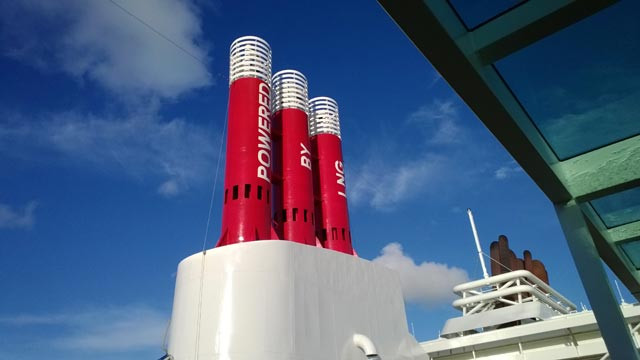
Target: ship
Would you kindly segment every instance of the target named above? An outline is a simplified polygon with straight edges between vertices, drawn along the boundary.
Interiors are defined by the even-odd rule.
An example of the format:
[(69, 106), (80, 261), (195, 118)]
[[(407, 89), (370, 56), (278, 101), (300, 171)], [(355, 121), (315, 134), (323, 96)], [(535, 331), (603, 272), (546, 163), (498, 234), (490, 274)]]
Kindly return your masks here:
[[(378, 0), (382, 7), (549, 199), (557, 215), (592, 310), (581, 309), (550, 286), (544, 270), (525, 259), (499, 257), (498, 270), (477, 280), (456, 286), (454, 306), (463, 314), (447, 321), (437, 339), (419, 342), (408, 330), (399, 278), (393, 271), (358, 257), (353, 247), (348, 216), (337, 102), (326, 95), (309, 100), (304, 75), (293, 70), (271, 76), (271, 49), (264, 40), (254, 37), (240, 38), (231, 46), (230, 91), (222, 231), (217, 247), (188, 256), (178, 267), (166, 359), (360, 360), (501, 359), (638, 359), (639, 305), (620, 304), (609, 283), (603, 261), (635, 297), (640, 300), (640, 190), (640, 130), (634, 108), (595, 123), (587, 132), (569, 128), (576, 140), (569, 149), (548, 126), (531, 115), (531, 104), (524, 101), (501, 69), (503, 61), (570, 28), (606, 29), (618, 23), (633, 26), (639, 5), (632, 0), (610, 1), (520, 1), (471, 26), (465, 22), (460, 0)], [(601, 96), (591, 100), (615, 102), (624, 99), (632, 85), (616, 94), (616, 99)], [(304, 125), (306, 118), (308, 129), (286, 130), (279, 125), (296, 122)], [(637, 44), (638, 36), (615, 33), (615, 37)], [(624, 74), (626, 69), (615, 69), (611, 75)], [(571, 41), (560, 44), (568, 48), (578, 43)]]
[[(516, 360), (535, 359), (555, 360), (566, 359), (585, 359), (604, 360), (610, 357), (593, 312), (583, 306), (579, 308), (549, 284), (549, 277), (542, 262), (532, 258), (530, 251), (525, 250), (522, 258), (517, 258), (509, 246), (507, 236), (501, 235), (498, 240), (491, 243), (491, 250), (488, 256), (491, 266), (491, 276), (488, 275), (482, 260), (484, 278), (457, 285), (452, 290), (457, 297), (451, 305), (461, 312), (460, 316), (448, 319), (443, 326), (437, 339), (420, 342), (421, 348), (430, 359), (436, 360), (499, 359), (512, 359)], [(635, 344), (640, 344), (640, 304), (627, 304), (620, 293), (620, 309), (630, 330)], [(471, 211), (468, 210), (474, 235), (479, 244)], [(485, 254), (479, 250), (480, 260)]]
[(291, 69), (279, 71), (272, 75), (271, 48), (268, 42), (256, 36), (245, 36), (235, 40), (230, 46), (230, 74), (225, 178), (222, 203), (221, 235), (214, 249), (205, 249), (182, 260), (178, 266), (172, 313), (167, 336), (165, 359), (180, 360), (303, 360), (349, 360), (370, 359), (399, 360), (425, 360), (426, 356), (408, 329), (399, 277), (392, 270), (358, 257), (353, 247), (348, 212), (338, 106), (338, 101), (325, 95), (309, 99), (307, 79), (301, 72)]
[[(459, 298), (454, 301), (452, 305), (461, 311), (462, 315), (446, 321), (437, 339), (420, 342), (421, 349), (433, 360), (492, 359), (541, 359), (548, 360), (571, 359), (585, 359), (602, 360), (610, 358), (595, 317), (593, 311), (585, 309), (576, 309), (575, 305), (554, 289), (548, 286), (529, 271), (517, 270), (512, 272), (473, 281), (455, 286), (454, 291)], [(636, 344), (640, 344), (640, 305), (622, 303), (620, 308)]]

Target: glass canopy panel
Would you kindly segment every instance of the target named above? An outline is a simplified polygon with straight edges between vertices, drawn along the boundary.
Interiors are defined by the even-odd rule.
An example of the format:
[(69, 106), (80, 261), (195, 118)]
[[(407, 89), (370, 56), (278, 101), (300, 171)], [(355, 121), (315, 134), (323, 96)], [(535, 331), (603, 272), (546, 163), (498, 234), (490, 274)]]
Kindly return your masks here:
[(625, 191), (613, 194), (597, 199), (591, 201), (590, 203), (594, 209), (608, 228), (614, 227), (640, 220), (640, 188), (635, 188)]
[(621, 243), (620, 247), (622, 250), (632, 263), (636, 270), (640, 270), (640, 239), (639, 239)]
[(454, 8), (465, 25), (469, 29), (474, 28), (484, 22), (528, 0), (449, 0), (450, 5)]
[(519, 100), (560, 160), (566, 159), (635, 135), (640, 134), (640, 47), (640, 22), (637, 17), (640, 12), (640, 0), (622, 0), (575, 24), (535, 43), (495, 63), (496, 68)]

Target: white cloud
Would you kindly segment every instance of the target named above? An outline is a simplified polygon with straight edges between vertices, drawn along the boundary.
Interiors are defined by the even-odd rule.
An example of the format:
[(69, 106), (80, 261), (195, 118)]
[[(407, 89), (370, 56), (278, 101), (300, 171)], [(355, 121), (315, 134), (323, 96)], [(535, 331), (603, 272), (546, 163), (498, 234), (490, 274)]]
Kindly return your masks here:
[[(347, 167), (349, 200), (355, 205), (366, 204), (377, 210), (387, 211), (396, 209), (404, 202), (419, 198), (426, 193), (433, 193), (437, 191), (439, 196), (448, 193), (463, 191), (466, 187), (488, 178), (504, 179), (522, 171), (513, 161), (501, 166), (496, 165), (495, 154), (486, 143), (480, 143), (461, 125), (460, 105), (454, 100), (435, 100), (429, 104), (422, 106), (409, 114), (402, 126), (396, 129), (394, 138), (387, 133), (377, 137), (374, 147), (364, 152), (362, 163)], [(416, 136), (422, 134), (425, 138), (416, 140)]]
[(120, 172), (143, 181), (149, 178), (155, 181), (159, 181), (158, 192), (166, 196), (173, 196), (206, 179), (215, 161), (214, 143), (220, 142), (222, 138), (210, 135), (204, 128), (187, 122), (182, 119), (163, 120), (154, 108), (122, 117), (110, 116), (102, 117), (74, 112), (56, 113), (45, 119), (27, 120), (17, 117), (12, 121), (0, 123), (0, 152), (15, 156), (27, 156), (31, 152), (36, 151), (35, 159), (41, 156), (56, 156), (91, 165), (97, 169), (115, 174)]
[(380, 256), (372, 260), (373, 262), (384, 266), (394, 270), (399, 274), (402, 285), (405, 301), (426, 306), (432, 306), (445, 303), (449, 301), (453, 298), (452, 288), (456, 285), (469, 281), (467, 272), (461, 268), (451, 267), (445, 264), (424, 261), (418, 264), (410, 257), (403, 253), (402, 245), (398, 243), (390, 243), (383, 248)]
[(408, 119), (410, 123), (415, 123), (420, 124), (428, 135), (427, 143), (433, 145), (454, 144), (460, 142), (461, 130), (458, 124), (458, 111), (456, 106), (452, 100), (442, 101), (436, 99), (432, 103), (421, 107), (409, 115)]
[(348, 192), (350, 200), (357, 204), (366, 203), (378, 210), (390, 210), (400, 203), (422, 193), (436, 182), (444, 167), (444, 158), (433, 154), (427, 154), (421, 158), (399, 163), (381, 163), (373, 160), (361, 167), (350, 173)]
[(495, 170), (494, 175), (497, 180), (504, 180), (513, 176), (519, 173), (523, 172), (522, 168), (514, 162), (513, 161), (508, 164), (502, 166)]
[(452, 213), (458, 214), (463, 212), (463, 209), (459, 206), (454, 206), (450, 209)]
[(460, 161), (453, 161), (452, 157), (457, 157), (459, 148), (465, 144), (461, 141), (464, 131), (458, 126), (459, 116), (457, 106), (452, 100), (444, 101), (435, 100), (431, 104), (422, 106), (408, 116), (404, 126), (417, 126), (426, 136), (424, 142), (413, 145), (411, 149), (403, 149), (411, 152), (415, 156), (396, 156), (403, 152), (401, 143), (387, 137), (380, 137), (388, 143), (376, 143), (376, 148), (371, 150), (368, 157), (362, 164), (349, 171), (348, 184), (349, 199), (356, 205), (365, 203), (377, 210), (393, 210), (402, 202), (416, 198), (428, 190), (442, 184), (442, 180), (449, 176), (451, 162), (460, 165)]
[(164, 196), (175, 196), (204, 179), (213, 162), (212, 142), (202, 127), (191, 124), (182, 119), (163, 119), (159, 114), (161, 101), (210, 84), (212, 79), (205, 66), (176, 47), (126, 12), (130, 12), (199, 59), (207, 61), (207, 45), (203, 43), (199, 6), (211, 7), (210, 3), (200, 0), (114, 0), (124, 11), (111, 1), (58, 0), (54, 1), (21, 0), (0, 3), (0, 50), (3, 54), (32, 64), (44, 71), (61, 71), (76, 78), (81, 86), (84, 81), (94, 82), (112, 93), (128, 113), (120, 116), (72, 111), (50, 114), (36, 118), (12, 114), (0, 123), (0, 152), (24, 158), (37, 151), (35, 158), (63, 155), (68, 159), (89, 163), (102, 170), (125, 173), (141, 180), (155, 176), (157, 191)]
[[(90, 79), (123, 98), (142, 95), (149, 95), (172, 98), (190, 90), (209, 85), (212, 79), (205, 66), (160, 36), (109, 1), (62, 0), (52, 1), (23, 0), (15, 2), (6, 2), (0, 6), (0, 28), (2, 32), (2, 52), (7, 55), (27, 61), (41, 68), (61, 70), (81, 80)], [(139, 1), (116, 0), (119, 4), (196, 57), (207, 62), (207, 48), (202, 40), (202, 30), (197, 7), (191, 1), (169, 0), (153, 0)]]
[(101, 353), (118, 352), (151, 348), (160, 348), (167, 327), (168, 315), (147, 306), (139, 305), (126, 305), (128, 306), (97, 308), (51, 314), (25, 314), (7, 317), (0, 317), (0, 325), (10, 328), (14, 332), (28, 331), (38, 327), (60, 328), (49, 341), (51, 345), (59, 349), (89, 351), (93, 353)]
[(47, 325), (64, 323), (68, 318), (68, 316), (57, 314), (36, 315), (32, 314), (21, 314), (19, 315), (0, 317), (0, 324), (6, 325), (17, 326), (43, 325)]
[(181, 191), (180, 186), (176, 180), (175, 179), (171, 179), (166, 181), (158, 187), (158, 192), (163, 195), (167, 197), (171, 197), (176, 195)]
[(0, 203), (0, 228), (30, 228), (34, 225), (35, 219), (34, 213), (37, 206), (36, 201), (31, 201), (20, 210), (15, 209), (8, 205)]

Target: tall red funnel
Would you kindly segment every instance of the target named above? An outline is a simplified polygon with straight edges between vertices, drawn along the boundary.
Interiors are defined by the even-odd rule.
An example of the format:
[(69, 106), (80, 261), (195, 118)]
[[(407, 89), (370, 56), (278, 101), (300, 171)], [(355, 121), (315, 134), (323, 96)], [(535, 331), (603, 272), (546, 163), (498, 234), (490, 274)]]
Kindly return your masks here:
[(271, 122), (271, 91), (270, 87), (271, 71), (271, 50), (269, 44), (259, 37), (246, 36), (237, 39), (232, 43), (230, 51), (230, 82), (228, 112), (228, 126), (224, 193), (221, 236), (217, 246), (271, 238), (271, 173), (272, 151)]
[(283, 239), (311, 245), (315, 245), (313, 185), (311, 148), (308, 127), (308, 93), (307, 80), (303, 74), (294, 70), (283, 70), (273, 75), (272, 81), (274, 96), (273, 101), (274, 155), (274, 217), (278, 232)]
[(338, 107), (336, 101), (327, 97), (317, 97), (310, 100), (309, 105), (309, 119), (312, 151), (316, 157), (313, 162), (314, 176), (314, 191), (316, 199), (316, 233), (325, 248), (331, 249), (349, 254), (353, 254), (348, 212), (345, 177), (341, 143)]

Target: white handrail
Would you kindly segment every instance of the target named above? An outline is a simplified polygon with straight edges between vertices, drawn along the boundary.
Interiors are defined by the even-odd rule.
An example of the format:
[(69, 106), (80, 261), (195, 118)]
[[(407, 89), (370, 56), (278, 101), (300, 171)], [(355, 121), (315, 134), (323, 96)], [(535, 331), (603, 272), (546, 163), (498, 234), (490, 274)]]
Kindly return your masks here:
[(484, 279), (474, 281), (458, 285), (453, 288), (453, 292), (461, 296), (462, 296), (462, 292), (484, 287), (496, 285), (520, 278), (524, 278), (529, 282), (535, 285), (545, 293), (545, 297), (552, 296), (556, 298), (561, 302), (567, 304), (568, 309), (575, 310), (577, 306), (534, 275), (530, 272), (526, 270), (517, 270), (511, 272), (494, 276)]
[(229, 85), (239, 78), (251, 77), (261, 79), (269, 84), (271, 80), (272, 54), (269, 44), (264, 40), (255, 36), (246, 36), (236, 39), (232, 44), (230, 50), (230, 62)]
[(479, 295), (464, 298), (456, 300), (451, 304), (455, 307), (460, 308), (470, 304), (474, 304), (490, 300), (499, 300), (499, 298), (520, 293), (530, 293), (535, 295), (542, 302), (548, 305), (554, 309), (564, 314), (568, 313), (572, 310), (576, 310), (560, 305), (551, 299), (544, 293), (540, 291), (535, 287), (530, 285), (517, 285), (519, 286), (510, 287), (506, 289), (494, 291)]
[(299, 109), (307, 113), (309, 104), (308, 99), (308, 83), (306, 77), (298, 71), (294, 70), (283, 70), (274, 74), (272, 78), (272, 85), (274, 96), (272, 103), (272, 113), (275, 113), (283, 109)]
[(320, 134), (333, 134), (339, 137), (341, 136), (340, 131), (340, 127), (338, 105), (334, 99), (327, 97), (316, 97), (309, 100), (309, 126), (310, 136), (314, 136)]

